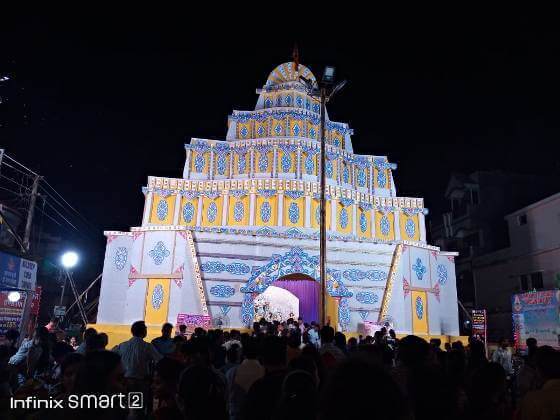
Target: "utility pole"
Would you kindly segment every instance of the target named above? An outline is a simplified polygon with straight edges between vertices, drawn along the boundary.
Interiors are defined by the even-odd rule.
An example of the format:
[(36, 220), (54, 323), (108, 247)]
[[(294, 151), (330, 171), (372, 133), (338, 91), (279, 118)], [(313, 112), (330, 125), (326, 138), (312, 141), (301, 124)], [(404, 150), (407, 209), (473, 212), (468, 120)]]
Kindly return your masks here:
[(327, 249), (326, 209), (326, 172), (325, 168), (326, 158), (325, 114), (327, 97), (326, 92), (326, 87), (322, 86), (320, 90), (320, 143), (321, 147), (320, 152), (320, 184), (321, 188), (320, 193), (320, 277), (321, 281), (320, 306), (320, 318), (322, 326), (326, 325), (327, 318), (326, 297), (327, 267), (327, 257), (326, 253)]
[(36, 175), (33, 183), (30, 201), (27, 217), (26, 223), (23, 243), (26, 253), (28, 253), (30, 249), (30, 239), (32, 224), (33, 217), (34, 215), (35, 207), (38, 191), (39, 182), (41, 178), (39, 175)]

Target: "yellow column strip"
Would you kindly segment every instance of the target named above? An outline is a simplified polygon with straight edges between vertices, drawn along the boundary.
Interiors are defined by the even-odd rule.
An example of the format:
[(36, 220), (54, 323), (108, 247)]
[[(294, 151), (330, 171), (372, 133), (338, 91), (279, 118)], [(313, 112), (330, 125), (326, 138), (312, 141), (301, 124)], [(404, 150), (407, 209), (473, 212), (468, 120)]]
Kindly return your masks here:
[(378, 317), (378, 322), (382, 322), (385, 317), (386, 316), (391, 299), (393, 285), (396, 274), (397, 273), (400, 260), (402, 254), (403, 246), (402, 244), (398, 244), (396, 248), (394, 253), (390, 271), (387, 282), (384, 294), (382, 301), (381, 310)]
[(187, 243), (190, 251), (193, 267), (194, 275), (197, 287), (203, 315), (207, 316), (208, 312), (203, 284), (201, 278), (201, 274), (199, 266), (193, 239), (192, 234), (190, 230), (185, 230)]

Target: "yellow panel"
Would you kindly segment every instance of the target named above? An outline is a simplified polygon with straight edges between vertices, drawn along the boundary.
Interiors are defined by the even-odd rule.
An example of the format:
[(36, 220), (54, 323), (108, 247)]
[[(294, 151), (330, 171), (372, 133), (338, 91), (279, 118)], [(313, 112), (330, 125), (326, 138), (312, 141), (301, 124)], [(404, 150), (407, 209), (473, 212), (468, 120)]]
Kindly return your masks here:
[(331, 144), (337, 147), (343, 147), (343, 136), (338, 131), (334, 130), (332, 130), (331, 133)]
[[(245, 194), (245, 196), (237, 198), (232, 196), (229, 197), (228, 216), (228, 226), (249, 226), (250, 204), (249, 196)], [(243, 206), (243, 217), (239, 220), (235, 220), (235, 207), (238, 202)]]
[(308, 131), (307, 136), (312, 139), (317, 140), (318, 140), (319, 137), (320, 127), (321, 126), (309, 123), (308, 124)]
[(240, 139), (248, 139), (252, 138), (252, 121), (248, 121), (244, 123), (238, 122), (236, 127), (237, 129), (237, 138)]
[(425, 291), (411, 291), (412, 317), (412, 328), (414, 334), (428, 334), (428, 316), (427, 297)]
[(169, 304), (170, 284), (170, 279), (148, 279), (148, 284), (145, 305), (145, 320), (146, 324), (155, 325), (160, 325), (167, 322)]
[(392, 212), (388, 212), (385, 216), (387, 217), (389, 224), (389, 231), (387, 235), (383, 235), (381, 227), (381, 222), (384, 216), (382, 212), (376, 210), (375, 214), (376, 224), (376, 238), (388, 240), (394, 240), (395, 236), (394, 231), (394, 215)]
[[(191, 159), (191, 171), (197, 173), (208, 173), (209, 164), (210, 160), (210, 152), (200, 153), (193, 150), (192, 152)], [(204, 160), (204, 164), (202, 168), (202, 171), (199, 172), (196, 167), (196, 157), (200, 155), (202, 156)]]
[[(213, 199), (206, 197), (203, 198), (202, 221), (202, 226), (206, 227), (221, 226), (222, 222), (221, 223), (222, 213), (222, 195), (219, 198)], [(215, 217), (212, 221), (209, 217), (209, 209), (213, 202), (215, 205), (216, 210)]]
[[(173, 224), (174, 208), (176, 197), (175, 195), (171, 195), (167, 197), (164, 197), (158, 194), (154, 194), (153, 196), (151, 212), (150, 219), (150, 223), (162, 225), (168, 225)], [(162, 209), (167, 209), (160, 212), (160, 215), (158, 217), (158, 205)], [(161, 215), (166, 215), (162, 218), (160, 218)]]
[(387, 170), (383, 170), (384, 174), (385, 172), (385, 177), (386, 181), (384, 186), (380, 186), (378, 182), (378, 178), (379, 170), (376, 168), (374, 168), (374, 175), (373, 173), (374, 179), (374, 184), (375, 188), (390, 188), (390, 184), (389, 171)]
[[(199, 198), (190, 199), (183, 197), (181, 203), (181, 209), (179, 219), (179, 225), (196, 226)], [(185, 206), (188, 206), (189, 208), (185, 210)]]
[[(364, 211), (362, 208), (358, 207), (357, 214), (357, 233), (359, 237), (371, 238), (371, 210)], [(362, 218), (366, 222), (364, 225), (362, 222)], [(365, 226), (365, 231), (361, 228)]]
[[(296, 171), (297, 155), (294, 153), (287, 153), (279, 149), (278, 152), (278, 159), (277, 168), (278, 172), (292, 173)], [(288, 171), (285, 171), (282, 165), (282, 159), (284, 155), (287, 155), (291, 157), (291, 165)]]
[(331, 321), (330, 322), (330, 326), (334, 328), (336, 328), (338, 323), (338, 301), (327, 293), (326, 296), (326, 319)]
[(291, 136), (300, 137), (304, 135), (303, 125), (303, 121), (294, 119), (290, 119), (289, 123), (290, 125), (290, 131), (289, 135)]
[(285, 136), (285, 120), (281, 119), (273, 119), (272, 121), (271, 132), (271, 136)]
[(235, 153), (234, 156), (234, 164), (233, 173), (237, 175), (248, 174), (249, 169), (250, 165), (250, 154), (251, 153), (247, 152), (246, 153), (242, 153), (241, 155), (245, 155), (245, 170), (241, 173), (238, 171), (239, 167), (239, 161), (240, 157), (239, 153)]
[[(303, 227), (305, 218), (305, 201), (304, 197), (294, 200), (284, 195), (283, 214), (283, 225), (287, 227)], [(290, 218), (290, 213), (292, 214), (292, 221)], [(290, 212), (290, 208), (292, 211)]]
[(268, 135), (268, 119), (264, 119), (263, 121), (255, 121), (255, 136), (256, 138), (260, 138), (267, 137)]
[[(420, 231), (418, 215), (417, 214), (408, 216), (403, 212), (400, 215), (400, 226), (401, 238), (406, 240), (415, 241), (420, 241)], [(409, 220), (414, 223), (414, 234), (411, 238), (408, 234), (406, 230), (406, 225)]]
[[(320, 200), (318, 199), (312, 199), (311, 204), (311, 227), (315, 229), (320, 229), (320, 217), (318, 209), (319, 208)], [(327, 230), (331, 230), (331, 201), (327, 200), (326, 222)]]
[[(337, 207), (337, 231), (341, 233), (348, 234), (352, 233), (353, 219), (353, 206), (344, 206), (338, 202)], [(344, 228), (341, 223), (342, 221), (342, 211), (344, 208), (347, 216), (347, 222)]]
[[(277, 226), (278, 202), (276, 195), (269, 198), (262, 196), (258, 195), (256, 198), (256, 205), (255, 224), (258, 226)], [(270, 209), (262, 208), (266, 202)], [(263, 214), (265, 217), (269, 216), (268, 220), (263, 220), (262, 218)]]
[(230, 166), (229, 161), (230, 163), (230, 153), (225, 154), (225, 170), (223, 174), (218, 173), (218, 162), (219, 154), (215, 153), (214, 156), (214, 174), (220, 176), (224, 176), (229, 177), (229, 172)]

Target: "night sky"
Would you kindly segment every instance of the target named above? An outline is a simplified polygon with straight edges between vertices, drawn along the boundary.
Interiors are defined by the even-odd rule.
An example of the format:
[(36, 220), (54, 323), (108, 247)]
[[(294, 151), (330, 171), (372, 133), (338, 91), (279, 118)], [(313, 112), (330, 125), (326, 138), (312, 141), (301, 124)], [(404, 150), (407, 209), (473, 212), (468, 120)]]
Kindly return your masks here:
[[(560, 38), (555, 23), (531, 19), (525, 12), (510, 16), (468, 17), (460, 13), (446, 19), (373, 15), (368, 23), (359, 23), (351, 18), (333, 18), (323, 35), (294, 23), (267, 23), (267, 19), (247, 17), (244, 23), (232, 18), (231, 26), (169, 11), (167, 17), (152, 15), (75, 14), (73, 18), (32, 15), (15, 17), (2, 24), (0, 71), (12, 77), (7, 103), (2, 104), (0, 144), (9, 154), (42, 174), (89, 220), (89, 246), (91, 255), (101, 256), (105, 248), (101, 230), (125, 230), (140, 223), (143, 205), (141, 190), (149, 175), (181, 177), (185, 156), (183, 144), (191, 137), (225, 139), (227, 115), (234, 109), (253, 110), (256, 100), (255, 88), (262, 87), (270, 71), (279, 64), (290, 60), (294, 42), (299, 44), (300, 60), (319, 76), (325, 64), (336, 65), (338, 78), (350, 81), (345, 89), (329, 106), (330, 119), (348, 122), (354, 130), (353, 143), (355, 153), (386, 155), (399, 165), (395, 175), (399, 196), (425, 196), (427, 207), (437, 210), (451, 172), (497, 169), (519, 172), (551, 174), (560, 172), (557, 144), (560, 132)], [(67, 235), (68, 231), (50, 227), (56, 233)]]

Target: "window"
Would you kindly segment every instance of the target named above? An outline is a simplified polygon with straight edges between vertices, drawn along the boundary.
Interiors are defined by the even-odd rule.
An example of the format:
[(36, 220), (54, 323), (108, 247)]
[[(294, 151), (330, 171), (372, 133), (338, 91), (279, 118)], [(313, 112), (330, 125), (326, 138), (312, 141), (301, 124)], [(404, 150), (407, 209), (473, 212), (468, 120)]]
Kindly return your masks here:
[(519, 226), (526, 225), (527, 223), (527, 216), (526, 214), (522, 214), (517, 217), (518, 224)]
[(471, 204), (474, 205), (478, 205), (479, 203), (479, 195), (478, 190), (471, 190)]
[(534, 289), (539, 290), (543, 289), (543, 277), (542, 272), (536, 272), (531, 274), (531, 289)]
[(528, 280), (528, 276), (526, 275), (521, 275), (520, 277), (521, 291), (525, 291), (529, 290)]

